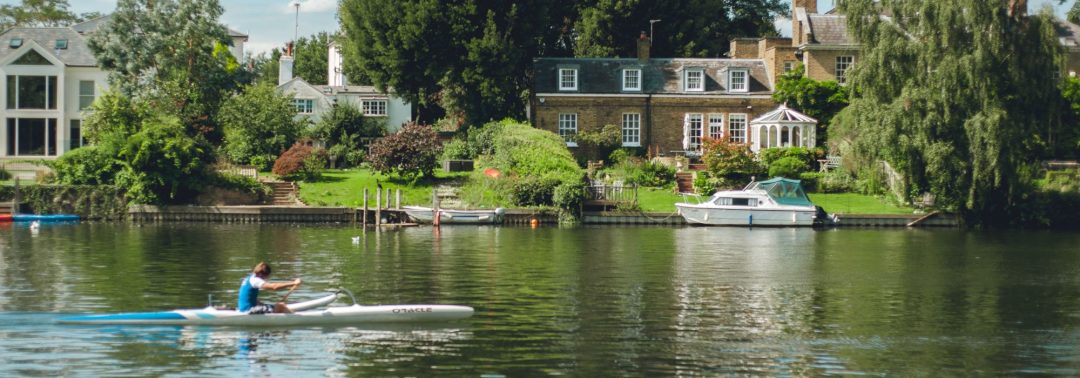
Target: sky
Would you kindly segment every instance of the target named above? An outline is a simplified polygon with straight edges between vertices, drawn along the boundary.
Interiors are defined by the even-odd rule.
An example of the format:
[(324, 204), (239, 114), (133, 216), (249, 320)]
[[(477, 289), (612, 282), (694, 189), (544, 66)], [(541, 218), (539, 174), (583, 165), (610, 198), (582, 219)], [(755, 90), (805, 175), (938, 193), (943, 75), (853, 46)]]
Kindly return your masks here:
[[(294, 34), (304, 37), (324, 31), (332, 33), (338, 31), (338, 21), (336, 15), (337, 0), (300, 0), (299, 15), (291, 4), (296, 0), (220, 0), (225, 10), (221, 21), (229, 27), (249, 35), (249, 40), (245, 46), (245, 51), (256, 54), (268, 52), (275, 47), (282, 47), (285, 43), (294, 39)], [(78, 14), (94, 11), (105, 13), (109, 13), (115, 8), (116, 0), (68, 0), (72, 11)], [(1067, 0), (1064, 5), (1058, 5), (1058, 0), (1029, 0), (1029, 8), (1033, 13), (1045, 6), (1052, 6), (1061, 19), (1076, 0)], [(777, 19), (775, 23), (782, 36), (790, 36), (790, 19)], [(818, 0), (818, 12), (824, 12), (833, 8), (834, 0)], [(0, 4), (20, 4), (22, 0), (0, 0)]]

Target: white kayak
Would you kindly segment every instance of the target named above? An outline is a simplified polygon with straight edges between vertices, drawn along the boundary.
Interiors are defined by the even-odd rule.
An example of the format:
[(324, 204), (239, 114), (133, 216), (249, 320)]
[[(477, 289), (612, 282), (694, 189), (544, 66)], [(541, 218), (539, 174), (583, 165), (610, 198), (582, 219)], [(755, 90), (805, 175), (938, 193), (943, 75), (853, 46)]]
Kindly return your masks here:
[(290, 304), (287, 307), (296, 312), (289, 314), (250, 314), (229, 309), (219, 309), (212, 307), (197, 309), (156, 312), (128, 313), (75, 316), (57, 319), (60, 324), (114, 324), (137, 325), (209, 325), (232, 326), (293, 326), (316, 325), (339, 325), (375, 323), (426, 322), (440, 322), (464, 319), (473, 315), (474, 309), (468, 306), (423, 304), (407, 305), (382, 305), (364, 306), (356, 304), (315, 310), (310, 309), (327, 305), (337, 299), (339, 294), (335, 294), (309, 301)]

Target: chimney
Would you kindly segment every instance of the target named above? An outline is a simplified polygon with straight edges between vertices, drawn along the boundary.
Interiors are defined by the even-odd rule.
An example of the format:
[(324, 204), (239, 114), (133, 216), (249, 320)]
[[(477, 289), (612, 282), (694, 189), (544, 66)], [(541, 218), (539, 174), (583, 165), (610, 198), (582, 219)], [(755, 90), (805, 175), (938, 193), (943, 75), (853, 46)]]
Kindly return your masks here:
[(817, 5), (817, 0), (792, 0), (792, 10), (794, 16), (794, 9), (799, 8), (805, 8), (807, 14), (818, 14)]
[(289, 81), (293, 78), (293, 67), (294, 59), (292, 55), (293, 46), (292, 41), (286, 45), (285, 53), (280, 57), (279, 64), (279, 86)]
[(644, 31), (642, 31), (637, 42), (638, 59), (640, 63), (647, 63), (650, 58), (650, 52), (651, 42), (650, 40)]

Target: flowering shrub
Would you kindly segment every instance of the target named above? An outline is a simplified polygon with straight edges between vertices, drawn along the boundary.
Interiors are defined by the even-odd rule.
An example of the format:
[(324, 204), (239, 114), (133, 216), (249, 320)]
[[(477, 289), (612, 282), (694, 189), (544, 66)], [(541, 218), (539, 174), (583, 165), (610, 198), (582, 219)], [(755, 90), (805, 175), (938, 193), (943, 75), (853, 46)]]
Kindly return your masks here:
[(284, 153), (275, 161), (272, 172), (286, 180), (311, 180), (319, 177), (321, 169), (325, 167), (326, 155), (325, 150), (313, 148), (305, 143), (297, 142)]
[(375, 171), (385, 174), (391, 173), (406, 178), (412, 179), (421, 176), (433, 177), (441, 150), (441, 146), (434, 129), (430, 126), (413, 123), (408, 123), (397, 133), (378, 139), (371, 143), (367, 159)]

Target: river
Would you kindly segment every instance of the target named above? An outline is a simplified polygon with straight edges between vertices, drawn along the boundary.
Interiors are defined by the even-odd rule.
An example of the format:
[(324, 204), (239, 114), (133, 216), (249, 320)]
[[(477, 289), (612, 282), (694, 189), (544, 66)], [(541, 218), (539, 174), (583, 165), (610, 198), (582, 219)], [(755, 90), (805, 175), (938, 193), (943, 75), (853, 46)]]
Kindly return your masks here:
[[(0, 225), (0, 376), (499, 376), (854, 375), (1080, 375), (1080, 233), (911, 229), (844, 229), (840, 230), (672, 227), (425, 227), (368, 233), (346, 225), (81, 223), (44, 225), (36, 231), (23, 224)], [(240, 280), (260, 259), (272, 263), (275, 279), (302, 278), (305, 283), (291, 298), (308, 299), (339, 287), (350, 289), (362, 304), (435, 303), (469, 305), (477, 312), (467, 321), (425, 325), (265, 328), (59, 325), (55, 319), (70, 314), (163, 310), (234, 304)]]

